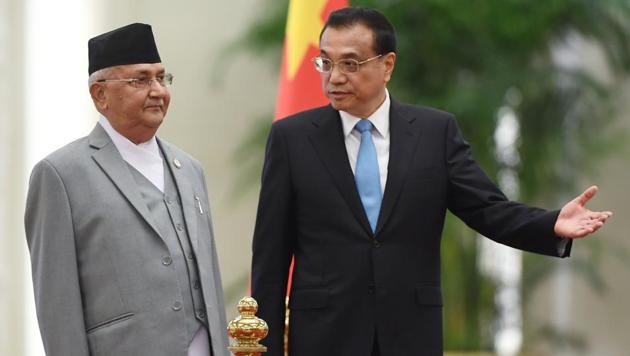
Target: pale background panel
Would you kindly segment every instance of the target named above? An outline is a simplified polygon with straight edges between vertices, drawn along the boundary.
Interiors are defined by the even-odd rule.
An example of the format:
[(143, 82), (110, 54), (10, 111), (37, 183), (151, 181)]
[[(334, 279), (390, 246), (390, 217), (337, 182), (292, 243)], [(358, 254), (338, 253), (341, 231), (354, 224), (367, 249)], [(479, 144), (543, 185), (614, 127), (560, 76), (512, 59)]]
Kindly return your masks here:
[(0, 355), (21, 355), (25, 352), (23, 339), (25, 327), (24, 305), (25, 293), (25, 246), (21, 221), (24, 207), (24, 160), (23, 139), (24, 131), (23, 108), (23, 85), (24, 55), (22, 21), (24, 10), (22, 1), (0, 0), (0, 72), (2, 76), (0, 83), (0, 287)]

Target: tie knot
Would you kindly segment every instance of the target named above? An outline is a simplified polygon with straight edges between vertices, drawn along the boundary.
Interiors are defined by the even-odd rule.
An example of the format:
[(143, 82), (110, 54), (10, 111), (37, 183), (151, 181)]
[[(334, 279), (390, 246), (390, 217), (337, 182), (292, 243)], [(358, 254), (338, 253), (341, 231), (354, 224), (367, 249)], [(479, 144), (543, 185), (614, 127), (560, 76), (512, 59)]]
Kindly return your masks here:
[(356, 129), (362, 134), (367, 131), (369, 131), (371, 130), (373, 126), (371, 122), (369, 120), (365, 119), (361, 119), (355, 126)]

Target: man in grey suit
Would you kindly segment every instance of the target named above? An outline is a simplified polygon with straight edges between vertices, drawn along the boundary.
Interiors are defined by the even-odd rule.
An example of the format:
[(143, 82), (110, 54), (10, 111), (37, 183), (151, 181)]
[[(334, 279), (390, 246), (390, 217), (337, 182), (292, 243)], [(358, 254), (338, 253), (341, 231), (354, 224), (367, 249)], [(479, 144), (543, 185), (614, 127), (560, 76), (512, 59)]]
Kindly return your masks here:
[(204, 175), (199, 163), (189, 155), (154, 135), (166, 115), (170, 99), (169, 85), (173, 78), (162, 66), (150, 25), (135, 23), (95, 37), (89, 41), (89, 90), (95, 106), (102, 116), (91, 133), (49, 155), (34, 167), (30, 181), (25, 218), (26, 235), (31, 257), (35, 298), (40, 329), (46, 353), (53, 356), (90, 355), (227, 355), (227, 340), (223, 298)]

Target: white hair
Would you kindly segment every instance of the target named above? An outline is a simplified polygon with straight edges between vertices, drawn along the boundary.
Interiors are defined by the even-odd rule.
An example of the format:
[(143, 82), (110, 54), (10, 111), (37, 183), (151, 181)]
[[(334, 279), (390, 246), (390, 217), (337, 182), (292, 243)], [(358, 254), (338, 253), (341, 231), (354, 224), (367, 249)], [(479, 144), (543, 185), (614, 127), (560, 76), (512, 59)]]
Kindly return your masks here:
[(107, 79), (112, 73), (117, 66), (113, 66), (115, 67), (109, 67), (103, 68), (94, 72), (89, 76), (88, 81), (88, 86), (90, 86), (98, 81), (98, 80)]

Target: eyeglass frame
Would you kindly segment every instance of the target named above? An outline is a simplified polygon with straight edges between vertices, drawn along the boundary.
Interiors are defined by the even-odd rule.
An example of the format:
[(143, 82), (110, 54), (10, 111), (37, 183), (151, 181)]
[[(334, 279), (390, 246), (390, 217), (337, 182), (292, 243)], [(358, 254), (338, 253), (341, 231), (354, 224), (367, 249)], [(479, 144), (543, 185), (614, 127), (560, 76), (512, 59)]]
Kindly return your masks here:
[[(104, 79), (100, 79), (95, 82), (101, 83), (114, 82), (125, 82), (135, 88), (142, 89), (151, 88), (154, 81), (162, 87), (169, 87), (173, 83), (174, 75), (170, 73), (165, 73), (161, 79), (159, 77), (145, 78), (126, 78)], [(147, 84), (139, 84), (145, 82)]]
[[(379, 55), (372, 57), (366, 59), (361, 61), (351, 58), (346, 58), (335, 61), (329, 58), (325, 58), (321, 56), (313, 57), (312, 61), (315, 68), (319, 73), (331, 73), (336, 65), (340, 62), (344, 61), (348, 61), (355, 62), (357, 66), (356, 71), (346, 71), (342, 69), (343, 66), (338, 69), (345, 74), (350, 74), (359, 72), (361, 65), (370, 62), (379, 58), (385, 54), (379, 54)], [(319, 58), (323, 61), (331, 61), (331, 68), (327, 71), (323, 71), (319, 69), (316, 63)]]

